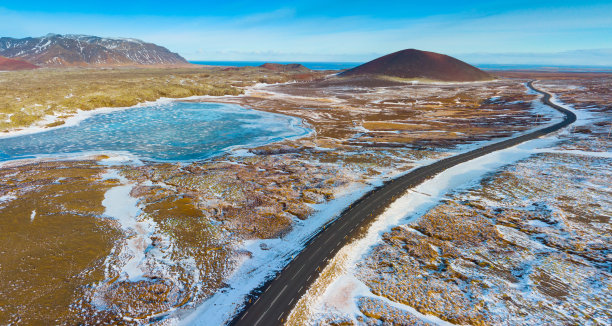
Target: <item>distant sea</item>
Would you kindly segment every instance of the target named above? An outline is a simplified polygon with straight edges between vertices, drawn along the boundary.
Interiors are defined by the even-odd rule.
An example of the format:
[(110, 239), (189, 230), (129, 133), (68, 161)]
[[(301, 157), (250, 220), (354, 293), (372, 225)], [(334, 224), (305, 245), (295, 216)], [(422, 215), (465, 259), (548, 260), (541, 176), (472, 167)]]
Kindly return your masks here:
[(539, 65), (517, 64), (476, 64), (475, 66), (483, 70), (534, 70), (539, 71), (562, 72), (612, 72), (612, 67), (598, 66), (589, 66), (585, 65), (583, 66), (577, 65), (573, 66), (565, 65)]
[[(189, 61), (194, 64), (220, 66), (231, 66), (235, 67), (252, 66), (259, 66), (267, 62), (283, 64), (295, 63), (299, 63), (312, 70), (340, 70), (353, 68), (363, 63), (361, 62), (289, 62), (267, 61)], [(573, 66), (551, 65), (538, 65), (516, 64), (476, 64), (475, 66), (484, 70), (530, 70), (545, 71), (568, 72), (612, 72), (612, 67), (594, 66)]]

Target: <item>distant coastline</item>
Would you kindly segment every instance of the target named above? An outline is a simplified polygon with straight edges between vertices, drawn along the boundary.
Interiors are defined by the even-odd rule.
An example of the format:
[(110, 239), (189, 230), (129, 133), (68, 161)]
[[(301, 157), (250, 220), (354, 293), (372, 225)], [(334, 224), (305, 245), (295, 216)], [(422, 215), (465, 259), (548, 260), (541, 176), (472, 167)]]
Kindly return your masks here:
[[(493, 71), (496, 70), (524, 70), (556, 72), (601, 72), (612, 73), (612, 67), (600, 66), (586, 66), (542, 65), (520, 64), (475, 64), (475, 66), (483, 70)], [(248, 66), (259, 66), (267, 62), (284, 64), (293, 63), (299, 63), (312, 70), (338, 70), (354, 68), (363, 62), (303, 62), (299, 61), (295, 62), (271, 61), (189, 61), (190, 63), (202, 65), (239, 67)]]
[(336, 70), (349, 69), (357, 66), (363, 63), (361, 62), (304, 62), (298, 61), (298, 62), (268, 61), (189, 61), (190, 63), (202, 65), (223, 66), (243, 67), (246, 66), (259, 66), (265, 63), (277, 63), (282, 64), (299, 63), (312, 70)]
[(535, 71), (558, 72), (612, 72), (612, 67), (604, 66), (568, 65), (546, 65), (524, 64), (476, 64), (475, 66), (483, 70), (490, 70), (488, 71), (497, 70), (526, 70)]

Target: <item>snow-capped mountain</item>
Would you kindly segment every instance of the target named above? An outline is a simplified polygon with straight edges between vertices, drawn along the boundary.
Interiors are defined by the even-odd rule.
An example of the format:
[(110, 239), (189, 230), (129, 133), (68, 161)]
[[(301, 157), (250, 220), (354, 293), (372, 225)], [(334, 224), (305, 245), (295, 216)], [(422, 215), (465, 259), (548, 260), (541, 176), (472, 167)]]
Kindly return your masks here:
[(17, 39), (8, 37), (0, 37), (0, 56), (11, 58), (19, 58), (41, 66), (81, 66), (94, 65), (98, 66), (113, 65), (154, 65), (177, 64), (188, 64), (186, 60), (178, 54), (174, 53), (163, 47), (136, 39), (118, 38), (106, 38), (83, 35), (69, 35), (49, 34), (42, 37)]

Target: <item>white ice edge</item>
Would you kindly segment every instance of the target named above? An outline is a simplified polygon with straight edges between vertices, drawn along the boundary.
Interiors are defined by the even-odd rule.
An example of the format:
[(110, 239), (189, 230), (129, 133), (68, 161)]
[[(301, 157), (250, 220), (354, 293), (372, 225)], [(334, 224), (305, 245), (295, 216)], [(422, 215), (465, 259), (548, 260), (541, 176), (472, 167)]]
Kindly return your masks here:
[(166, 103), (197, 100), (208, 99), (216, 99), (226, 97), (238, 97), (242, 95), (229, 95), (219, 96), (204, 95), (200, 96), (193, 96), (181, 98), (170, 98), (162, 97), (154, 101), (145, 101), (132, 106), (124, 107), (103, 107), (85, 111), (78, 108), (75, 114), (66, 119), (64, 124), (53, 127), (45, 127), (43, 123), (49, 123), (55, 121), (58, 116), (67, 114), (60, 112), (54, 115), (48, 115), (44, 117), (42, 121), (39, 121), (33, 125), (17, 130), (13, 130), (4, 133), (0, 133), (0, 139), (5, 138), (9, 138), (63, 128), (77, 125), (84, 120), (95, 115), (130, 109), (135, 108), (160, 105)]
[[(47, 154), (37, 154), (32, 157), (15, 159), (3, 161), (0, 161), (0, 168), (14, 166), (18, 166), (43, 160), (63, 161), (86, 160), (97, 160), (99, 164), (111, 166), (116, 165), (127, 165), (140, 166), (144, 164), (142, 160), (135, 155), (125, 151), (82, 151), (84, 152)], [(109, 158), (99, 159), (99, 156), (107, 156)]]
[[(82, 121), (94, 115), (107, 113), (135, 108), (159, 105), (165, 103), (187, 101), (194, 101), (206, 99), (234, 98), (246, 96), (253, 90), (267, 86), (285, 84), (290, 84), (295, 82), (288, 82), (284, 83), (276, 83), (274, 84), (260, 83), (245, 88), (244, 94), (236, 95), (223, 95), (219, 96), (205, 95), (198, 95), (180, 98), (173, 98), (161, 97), (154, 101), (144, 101), (132, 106), (124, 107), (103, 107), (85, 111), (78, 108), (76, 113), (65, 120), (64, 124), (53, 127), (45, 127), (44, 124), (56, 121), (60, 115), (66, 115), (67, 113), (59, 112), (53, 115), (47, 115), (40, 121), (36, 122), (32, 125), (18, 130), (13, 130), (6, 132), (0, 134), (0, 139), (5, 138), (9, 138), (23, 135), (36, 133), (78, 125)], [(246, 110), (251, 108), (244, 107)]]
[[(259, 114), (259, 121), (245, 121), (244, 128), (258, 128), (272, 120), (282, 118), (288, 122), (289, 126), (279, 131), (278, 135), (270, 136), (254, 141), (250, 144), (229, 146), (210, 156), (201, 158), (187, 160), (155, 159), (148, 157), (144, 157), (125, 151), (82, 151), (70, 153), (35, 154), (28, 157), (12, 159), (4, 161), (0, 161), (0, 167), (16, 163), (21, 163), (47, 159), (64, 160), (89, 159), (98, 155), (106, 155), (112, 157), (100, 162), (104, 164), (107, 163), (110, 165), (122, 165), (126, 164), (135, 165), (142, 165), (143, 161), (158, 162), (189, 163), (203, 161), (224, 155), (230, 153), (242, 153), (250, 149), (288, 140), (294, 140), (310, 136), (315, 132), (306, 121), (298, 117), (272, 112), (257, 110), (248, 107), (230, 103), (216, 102), (201, 102), (226, 106), (230, 109), (239, 108), (242, 110), (250, 110)], [(101, 114), (138, 107), (145, 107), (158, 105), (166, 103), (179, 102), (189, 99), (195, 98), (200, 99), (205, 98), (211, 98), (211, 96), (199, 96), (195, 97), (178, 99), (169, 99), (163, 102), (158, 101), (126, 108), (111, 108), (105, 111), (101, 109), (94, 114)], [(30, 133), (46, 132), (58, 128), (69, 127), (68, 122), (64, 125), (52, 128), (46, 128)], [(93, 114), (81, 116), (82, 119), (69, 126), (75, 126), (84, 120), (95, 115)], [(4, 137), (0, 136), (0, 139), (21, 136), (23, 135), (13, 135)]]

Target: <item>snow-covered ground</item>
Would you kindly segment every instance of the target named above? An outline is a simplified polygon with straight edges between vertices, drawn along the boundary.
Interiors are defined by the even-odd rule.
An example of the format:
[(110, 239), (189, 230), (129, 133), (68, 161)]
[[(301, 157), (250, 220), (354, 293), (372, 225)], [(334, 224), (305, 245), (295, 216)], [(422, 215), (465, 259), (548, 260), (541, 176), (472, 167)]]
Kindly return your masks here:
[(130, 193), (134, 185), (127, 183), (127, 179), (119, 175), (118, 170), (109, 170), (102, 178), (102, 180), (113, 179), (118, 179), (122, 184), (108, 190), (102, 203), (105, 208), (104, 215), (117, 221), (122, 231), (128, 235), (126, 242), (122, 247), (119, 257), (123, 257), (124, 264), (121, 268), (119, 274), (128, 280), (133, 281), (143, 278), (144, 272), (141, 265), (145, 262), (145, 254), (152, 242), (151, 237), (156, 230), (156, 226), (154, 222), (148, 219), (140, 220), (138, 218), (141, 212), (138, 206), (138, 199), (131, 196)]
[[(311, 322), (315, 322), (330, 312), (337, 312), (346, 316), (357, 316), (362, 315), (355, 303), (358, 297), (372, 297), (386, 302), (388, 299), (372, 294), (364, 283), (356, 277), (356, 267), (358, 262), (382, 241), (381, 236), (396, 226), (408, 223), (417, 219), (444, 199), (447, 194), (467, 189), (476, 185), (484, 178), (505, 166), (515, 163), (537, 153), (548, 152), (559, 140), (559, 135), (567, 132), (563, 130), (546, 137), (529, 141), (507, 149), (491, 153), (448, 169), (407, 192), (390, 205), (376, 220), (370, 227), (364, 237), (342, 248), (320, 275), (330, 275), (332, 281), (319, 279), (311, 287), (298, 304), (300, 322), (296, 318), (296, 309), (292, 314), (294, 324), (304, 322), (304, 315), (308, 316)], [(578, 114), (578, 124), (584, 124), (593, 119), (592, 115), (573, 109), (557, 100), (556, 103)], [(448, 324), (432, 316), (423, 316), (417, 313), (422, 319), (435, 324)], [(412, 313), (414, 309), (402, 305), (394, 304), (393, 306)], [(548, 110), (542, 107), (537, 108), (544, 113)], [(340, 288), (342, 291), (341, 300), (338, 294)]]
[[(531, 112), (537, 116), (539, 120), (550, 119), (547, 123), (534, 128), (518, 132), (514, 132), (511, 136), (493, 139), (486, 141), (482, 141), (458, 145), (452, 150), (449, 152), (461, 153), (470, 151), (480, 147), (520, 136), (535, 131), (533, 130), (542, 129), (557, 123), (563, 119), (564, 115), (555, 109), (542, 103), (539, 97), (531, 102)], [(566, 108), (578, 115), (581, 115), (577, 118), (582, 121), (587, 121), (591, 119), (591, 113), (575, 110), (569, 106), (566, 106), (562, 103), (552, 102)], [(525, 82), (526, 94), (539, 95), (541, 98), (541, 94), (536, 92), (529, 88)]]
[[(559, 140), (555, 136), (533, 140), (514, 147), (492, 153), (458, 165), (448, 169), (423, 183), (411, 190), (391, 204), (376, 220), (369, 229), (365, 237), (341, 249), (334, 259), (339, 259), (336, 265), (340, 264), (347, 273), (337, 275), (337, 279), (329, 285), (328, 290), (320, 297), (311, 294), (312, 288), (303, 299), (308, 307), (313, 318), (328, 311), (328, 307), (333, 306), (334, 288), (343, 287), (343, 281), (360, 282), (355, 278), (349, 277), (354, 275), (356, 263), (374, 246), (381, 241), (381, 236), (395, 226), (407, 223), (417, 218), (439, 203), (449, 192), (466, 189), (478, 183), (486, 176), (502, 167), (519, 161), (541, 151)], [(346, 295), (353, 298), (363, 294), (360, 286), (354, 286), (355, 291)], [(316, 287), (326, 285), (318, 283)], [(357, 316), (360, 311), (353, 311)]]
[(243, 242), (237, 251), (247, 251), (252, 253), (251, 257), (243, 260), (228, 279), (229, 287), (221, 289), (215, 294), (204, 302), (194, 311), (180, 320), (180, 324), (187, 325), (223, 325), (230, 321), (233, 317), (244, 305), (250, 292), (272, 278), (290, 262), (292, 258), (302, 250), (307, 242), (326, 224), (332, 221), (347, 207), (366, 193), (382, 183), (382, 178), (370, 185), (356, 188), (358, 185), (353, 184), (346, 186), (343, 193), (338, 194), (336, 199), (323, 204), (314, 204), (313, 206), (317, 211), (306, 220), (296, 220), (291, 232), (281, 238), (260, 240), (251, 240)]
[[(336, 218), (341, 211), (374, 187), (381, 184), (384, 179), (401, 175), (396, 171), (387, 171), (388, 173), (369, 179), (369, 184), (356, 183), (346, 186), (341, 193), (335, 193), (336, 199), (324, 204), (313, 205), (317, 211), (306, 220), (294, 220), (292, 231), (280, 238), (274, 239), (245, 241), (235, 248), (235, 252), (249, 252), (249, 255), (241, 255), (241, 260), (226, 281), (228, 287), (222, 288), (192, 311), (181, 311), (179, 316), (173, 316), (163, 321), (172, 324), (220, 325), (226, 323), (242, 308), (250, 293), (276, 275), (322, 226)], [(160, 274), (173, 279), (164, 269), (171, 264), (189, 265), (188, 261), (178, 262), (168, 258), (172, 250), (165, 251), (152, 247), (152, 237), (157, 231), (156, 223), (142, 215), (136, 199), (129, 195), (134, 186), (114, 170), (114, 165), (142, 165), (138, 159), (126, 153), (116, 153), (99, 162), (108, 166), (108, 172), (103, 179), (118, 179), (120, 184), (107, 190), (103, 204), (106, 209), (105, 215), (117, 221), (119, 228), (129, 235), (112, 254), (112, 261), (107, 261), (107, 278), (117, 274), (121, 280), (134, 281)], [(389, 230), (391, 226), (414, 218), (436, 204), (449, 191), (468, 187), (488, 173), (533, 154), (556, 141), (554, 137), (534, 141), (503, 151), (494, 153), (446, 171), (435, 178), (423, 184), (394, 203), (379, 219), (364, 239), (343, 249), (338, 256), (344, 255), (343, 262), (347, 269), (377, 241), (382, 233)], [(362, 282), (355, 284), (356, 278), (347, 273), (331, 285), (335, 288), (354, 288), (351, 296), (371, 294)], [(129, 108), (104, 108), (87, 112), (81, 111), (58, 128), (78, 124), (91, 115)], [(327, 294), (311, 305), (313, 312), (322, 311), (321, 305), (336, 301), (338, 296), (330, 289)], [(204, 99), (213, 98), (207, 95), (182, 99), (163, 99), (134, 106), (158, 105), (168, 101)], [(553, 116), (556, 111), (546, 106), (540, 106), (536, 100), (533, 105), (534, 111), (542, 115)], [(452, 150), (462, 152), (498, 141), (477, 142)], [(43, 131), (50, 128), (33, 127), (0, 137), (11, 137), (16, 135)], [(169, 248), (174, 244), (166, 237), (161, 238), (160, 248)], [(238, 148), (233, 151), (234, 155), (255, 155)], [(352, 296), (345, 308), (351, 310), (356, 309)], [(435, 323), (440, 321), (433, 317), (420, 316)], [(0, 196), (0, 204), (13, 198)], [(413, 163), (420, 166), (431, 161), (425, 160)], [(199, 274), (193, 271), (190, 277)], [(399, 305), (398, 309), (408, 309)], [(323, 151), (331, 149), (316, 148)], [(88, 153), (92, 156), (100, 153)]]
[[(227, 323), (244, 305), (250, 292), (257, 288), (276, 275), (291, 259), (294, 255), (301, 251), (307, 241), (325, 224), (336, 218), (341, 211), (368, 191), (372, 189), (374, 185), (351, 190), (334, 200), (325, 204), (317, 205), (317, 212), (305, 221), (296, 221), (291, 233), (279, 239), (245, 241), (236, 251), (249, 251), (253, 255), (243, 260), (228, 279), (229, 286), (220, 290), (210, 298), (204, 301), (197, 309), (181, 319), (180, 324), (217, 325)], [(548, 138), (535, 140), (501, 152), (496, 152), (450, 169), (418, 187), (391, 205), (372, 227), (367, 237), (357, 243), (343, 248), (337, 257), (346, 255), (342, 252), (351, 252), (351, 258), (343, 261), (349, 267), (376, 242), (380, 235), (407, 216), (417, 216), (433, 206), (449, 191), (470, 186), (488, 173), (529, 156), (554, 143), (557, 139)], [(539, 106), (539, 99), (533, 101), (534, 112), (551, 119), (550, 125), (560, 120), (562, 115), (555, 110), (545, 105)], [(465, 152), (490, 143), (500, 141), (496, 140), (478, 142), (462, 146), (451, 152)], [(431, 162), (431, 159), (415, 163), (417, 167)], [(375, 185), (380, 185), (387, 175), (375, 180)], [(400, 176), (396, 172), (393, 177)]]

